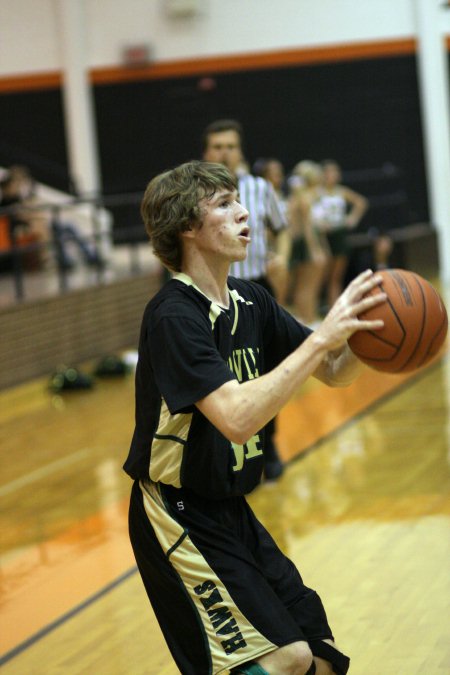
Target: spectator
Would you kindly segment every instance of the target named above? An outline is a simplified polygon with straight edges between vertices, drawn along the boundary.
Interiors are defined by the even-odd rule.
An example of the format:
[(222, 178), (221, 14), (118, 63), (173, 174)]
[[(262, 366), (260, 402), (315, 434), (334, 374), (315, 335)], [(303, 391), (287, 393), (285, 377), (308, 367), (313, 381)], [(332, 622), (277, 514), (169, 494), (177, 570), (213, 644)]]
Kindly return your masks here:
[(341, 170), (338, 164), (333, 160), (324, 160), (322, 164), (323, 174), (323, 181), (320, 196), (317, 202), (314, 215), (314, 224), (325, 236), (329, 245), (330, 254), (326, 278), (326, 298), (328, 307), (332, 306), (342, 291), (349, 258), (349, 246), (347, 238), (348, 231), (358, 225), (368, 207), (368, 202), (366, 198), (340, 183), (341, 179)]
[(92, 265), (100, 265), (102, 261), (96, 250), (94, 245), (90, 244), (79, 232), (73, 224), (61, 221), (55, 214), (56, 209), (49, 210), (49, 205), (43, 205), (37, 198), (35, 188), (35, 181), (27, 167), (13, 165), (1, 183), (0, 202), (1, 207), (7, 206), (16, 207), (11, 212), (10, 218), (11, 232), (12, 237), (25, 232), (36, 234), (43, 246), (43, 257), (46, 261), (45, 250), (53, 243), (59, 267), (66, 270), (71, 269), (76, 265), (75, 261), (68, 253), (67, 244), (73, 242), (78, 248), (87, 264)]
[(314, 162), (306, 159), (296, 165), (293, 172), (297, 180), (293, 189), (289, 201), (289, 218), (291, 225), (292, 248), (290, 262), (290, 268), (293, 279), (293, 290), (294, 312), (301, 321), (310, 326), (315, 326), (319, 320), (319, 297), (327, 262), (328, 248), (324, 236), (314, 228), (313, 217), (314, 208), (320, 195), (320, 188), (322, 173), (320, 166)]
[[(283, 243), (284, 247), (283, 256), (278, 256), (273, 254), (274, 243), (273, 236), (269, 231), (269, 254), (267, 268), (267, 274), (274, 291), (275, 296), (278, 302), (286, 307), (289, 288), (289, 270), (287, 262), (289, 260), (291, 252), (291, 239), (289, 230), (288, 228)], [(284, 167), (280, 160), (273, 158), (260, 158), (253, 164), (253, 173), (258, 176), (262, 177), (271, 184), (277, 197), (284, 216), (288, 221), (287, 206), (287, 194), (285, 190), (285, 172)]]

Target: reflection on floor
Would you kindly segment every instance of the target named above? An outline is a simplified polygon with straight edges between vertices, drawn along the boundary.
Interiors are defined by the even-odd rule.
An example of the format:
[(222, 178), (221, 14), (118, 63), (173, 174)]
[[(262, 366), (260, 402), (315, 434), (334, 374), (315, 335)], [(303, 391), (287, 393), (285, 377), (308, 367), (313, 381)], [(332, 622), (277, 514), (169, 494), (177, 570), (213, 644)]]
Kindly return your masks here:
[[(289, 465), (279, 482), (262, 484), (248, 500), (283, 550), (292, 558), (310, 585), (320, 591), (340, 645), (352, 655), (354, 675), (436, 675), (448, 673), (447, 610), (450, 594), (448, 568), (450, 536), (449, 429), (450, 361), (445, 355), (421, 373), (404, 379), (387, 378), (367, 369), (358, 383), (337, 392), (313, 380), (300, 389), (279, 421), (278, 440)], [(127, 507), (130, 482), (121, 469), (133, 426), (133, 377), (99, 383), (95, 390), (59, 396), (51, 395), (40, 380), (0, 395), (1, 448), (0, 455), (0, 577), (2, 583), (0, 653), (12, 655), (3, 667), (7, 675), (55, 673), (113, 675), (177, 675), (174, 665), (136, 573), (127, 533)]]

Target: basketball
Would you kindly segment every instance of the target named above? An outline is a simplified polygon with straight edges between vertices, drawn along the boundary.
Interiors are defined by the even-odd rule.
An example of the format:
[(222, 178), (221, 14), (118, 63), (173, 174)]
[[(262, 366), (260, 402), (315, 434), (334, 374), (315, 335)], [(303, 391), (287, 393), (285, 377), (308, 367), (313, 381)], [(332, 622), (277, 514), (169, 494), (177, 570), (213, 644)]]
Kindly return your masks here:
[(382, 290), (387, 294), (387, 301), (361, 314), (358, 318), (366, 320), (383, 319), (384, 327), (380, 330), (359, 330), (351, 336), (348, 342), (353, 353), (363, 362), (376, 370), (392, 373), (401, 373), (415, 370), (427, 364), (439, 351), (446, 337), (448, 326), (448, 319), (446, 309), (439, 294), (432, 285), (418, 274), (401, 269), (388, 269), (377, 272), (383, 279), (381, 285), (371, 290), (369, 295), (373, 295)]

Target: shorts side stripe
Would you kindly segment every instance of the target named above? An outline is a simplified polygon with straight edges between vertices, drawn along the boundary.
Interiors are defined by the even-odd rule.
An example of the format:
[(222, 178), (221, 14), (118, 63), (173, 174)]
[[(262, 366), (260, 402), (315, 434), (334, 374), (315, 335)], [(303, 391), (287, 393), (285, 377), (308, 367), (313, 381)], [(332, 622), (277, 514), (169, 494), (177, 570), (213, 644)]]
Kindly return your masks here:
[(168, 550), (166, 554), (167, 558), (170, 558), (170, 556), (175, 549), (183, 543), (184, 538), (188, 536), (188, 532), (186, 531), (185, 530), (177, 542)]
[(205, 635), (212, 664), (212, 673), (217, 675), (247, 661), (274, 650), (278, 647), (271, 642), (255, 629), (234, 603), (226, 587), (191, 540), (189, 534), (173, 517), (167, 509), (157, 485), (150, 483), (141, 484), (145, 511), (161, 546), (180, 580), (195, 609)]

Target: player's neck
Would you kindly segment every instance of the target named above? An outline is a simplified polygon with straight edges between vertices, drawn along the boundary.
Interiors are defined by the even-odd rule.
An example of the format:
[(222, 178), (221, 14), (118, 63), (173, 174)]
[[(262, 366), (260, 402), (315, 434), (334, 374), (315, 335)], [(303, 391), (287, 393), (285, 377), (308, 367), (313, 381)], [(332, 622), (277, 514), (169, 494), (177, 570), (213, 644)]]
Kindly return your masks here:
[(202, 259), (196, 261), (196, 264), (187, 264), (183, 265), (182, 272), (188, 275), (205, 296), (206, 296), (212, 301), (226, 308), (229, 306), (229, 296), (228, 292), (227, 281), (229, 270), (229, 264), (213, 265)]

